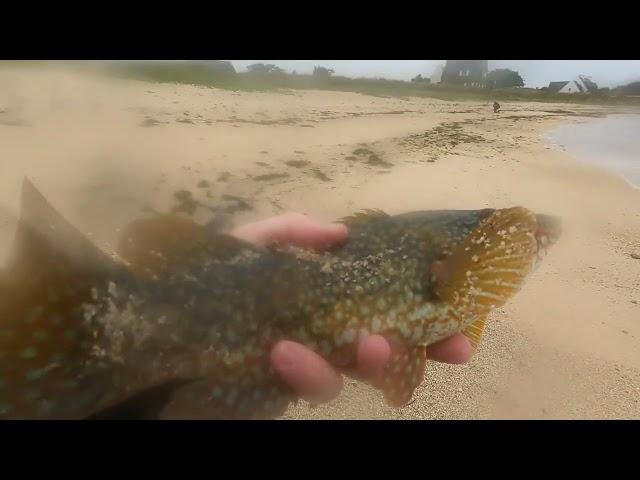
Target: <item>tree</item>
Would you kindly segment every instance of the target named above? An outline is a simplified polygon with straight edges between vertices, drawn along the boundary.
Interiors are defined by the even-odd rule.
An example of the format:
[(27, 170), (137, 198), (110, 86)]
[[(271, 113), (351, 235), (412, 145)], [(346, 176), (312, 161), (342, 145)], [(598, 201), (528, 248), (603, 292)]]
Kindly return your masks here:
[(520, 87), (524, 86), (524, 81), (518, 72), (508, 69), (497, 69), (488, 73), (487, 78), (487, 85), (493, 88), (501, 88)]
[(325, 67), (319, 66), (315, 66), (313, 71), (313, 75), (315, 76), (322, 77), (329, 77), (334, 73), (335, 73), (333, 69), (330, 69)]
[(267, 74), (284, 73), (284, 70), (277, 66), (272, 64), (257, 63), (247, 66), (247, 71), (251, 73), (262, 73)]
[(615, 89), (615, 92), (618, 93), (629, 95), (640, 95), (640, 81), (635, 81), (623, 86), (620, 86)]
[(425, 78), (420, 74), (417, 75), (417, 76), (411, 79), (411, 82), (416, 83), (422, 83), (429, 84), (430, 82), (430, 78)]

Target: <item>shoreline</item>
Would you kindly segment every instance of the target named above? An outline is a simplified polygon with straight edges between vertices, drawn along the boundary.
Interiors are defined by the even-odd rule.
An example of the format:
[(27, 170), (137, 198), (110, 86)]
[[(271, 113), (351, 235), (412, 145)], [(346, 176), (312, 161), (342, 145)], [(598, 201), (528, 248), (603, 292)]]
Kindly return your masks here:
[(306, 212), (320, 220), (331, 221), (363, 208), (379, 208), (390, 213), (424, 209), (521, 206), (562, 216), (567, 232), (521, 292), (489, 318), (485, 339), (471, 363), (462, 367), (429, 363), (426, 379), (413, 404), (399, 411), (386, 408), (377, 392), (347, 379), (345, 392), (336, 401), (314, 408), (304, 403), (289, 409), (284, 418), (640, 418), (640, 360), (636, 354), (640, 341), (640, 263), (628, 255), (640, 249), (640, 196), (611, 173), (544, 145), (545, 131), (619, 109), (569, 104), (503, 103), (503, 111), (495, 116), (486, 102), (448, 101), (425, 98), (396, 99), (330, 91), (278, 93), (233, 92), (186, 86), (110, 80), (73, 74), (48, 73), (38, 76), (28, 72), (7, 76), (0, 72), (5, 88), (0, 95), (0, 167), (3, 173), (0, 195), (0, 260), (3, 265), (16, 221), (3, 212), (17, 213), (20, 179), (27, 174), (62, 213), (107, 252), (112, 252), (120, 228), (149, 209), (164, 211), (179, 204), (176, 193), (187, 191), (197, 203), (194, 219), (207, 222), (217, 211), (238, 224), (291, 210)]
[[(630, 122), (639, 123), (640, 113), (615, 113), (606, 115), (604, 121), (597, 125), (597, 120), (585, 123), (592, 127), (599, 127), (602, 131), (586, 138), (567, 138), (567, 132), (577, 134), (581, 131), (566, 131), (567, 125), (558, 127), (545, 132), (543, 138), (551, 147), (566, 153), (583, 164), (594, 165), (617, 177), (621, 177), (633, 189), (640, 189), (640, 178), (636, 172), (637, 180), (633, 181), (635, 162), (629, 158), (628, 152), (617, 151), (604, 145), (600, 145), (592, 139), (602, 136), (608, 137), (607, 131), (603, 131), (603, 123), (609, 120), (616, 121), (623, 117)], [(598, 154), (589, 156), (579, 150), (585, 147), (578, 148), (586, 142), (591, 142), (590, 146)], [(612, 156), (621, 160), (625, 163), (626, 167), (617, 166), (605, 159)], [(564, 143), (570, 143), (568, 147)], [(586, 133), (582, 132), (583, 137)]]
[(592, 162), (589, 162), (583, 159), (578, 155), (567, 151), (564, 147), (558, 144), (555, 144), (541, 135), (541, 138), (546, 142), (545, 145), (557, 152), (566, 155), (576, 162), (580, 166), (589, 165), (599, 169), (604, 174), (623, 181), (627, 186), (633, 190), (640, 190), (640, 185), (636, 185), (626, 178), (625, 178), (624, 174), (618, 173), (605, 166), (596, 164)]

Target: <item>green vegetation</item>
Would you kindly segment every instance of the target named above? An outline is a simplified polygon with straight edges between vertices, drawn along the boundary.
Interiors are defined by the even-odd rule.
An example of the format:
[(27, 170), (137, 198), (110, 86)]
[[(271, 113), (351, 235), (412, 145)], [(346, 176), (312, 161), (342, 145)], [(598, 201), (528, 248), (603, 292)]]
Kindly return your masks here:
[(333, 69), (330, 69), (325, 67), (319, 66), (315, 66), (313, 71), (313, 75), (317, 77), (327, 78), (331, 76), (335, 73)]
[(257, 63), (247, 66), (247, 71), (253, 73), (267, 74), (271, 74), (284, 73), (284, 70), (272, 64)]
[(487, 76), (487, 83), (493, 88), (499, 88), (524, 87), (524, 81), (518, 72), (508, 69), (497, 69), (490, 72)]
[(625, 95), (629, 95), (640, 96), (640, 81), (635, 81), (623, 86), (617, 87), (614, 92)]
[[(617, 89), (609, 90), (603, 89), (594, 94), (575, 94), (571, 95), (554, 93), (542, 89), (500, 88), (487, 89), (432, 85), (427, 82), (415, 82), (383, 79), (361, 78), (350, 78), (334, 75), (332, 70), (317, 66), (312, 75), (292, 74), (272, 65), (255, 64), (248, 72), (236, 73), (212, 70), (203, 65), (180, 62), (116, 62), (105, 64), (90, 62), (72, 62), (83, 68), (90, 68), (123, 78), (133, 79), (151, 82), (188, 84), (238, 91), (309, 90), (325, 90), (350, 92), (381, 97), (426, 97), (452, 101), (518, 101), (616, 105), (640, 105), (640, 98), (627, 96), (636, 94)], [(10, 63), (16, 65), (24, 62), (0, 62), (0, 64)], [(632, 83), (629, 91), (635, 91)]]
[(542, 90), (511, 88), (499, 88), (487, 89), (454, 87), (439, 85), (431, 85), (425, 82), (413, 82), (396, 80), (363, 78), (350, 78), (332, 75), (332, 70), (317, 66), (312, 75), (290, 74), (277, 67), (270, 65), (257, 64), (248, 71), (234, 74), (214, 71), (200, 65), (192, 65), (188, 63), (161, 63), (128, 62), (111, 66), (109, 71), (119, 76), (153, 82), (183, 83), (239, 91), (266, 91), (282, 89), (299, 90), (313, 89), (350, 92), (382, 97), (427, 97), (452, 101), (474, 100), (479, 101), (520, 101), (618, 105), (631, 104), (640, 105), (639, 99), (616, 95), (606, 91), (590, 94), (563, 95)]

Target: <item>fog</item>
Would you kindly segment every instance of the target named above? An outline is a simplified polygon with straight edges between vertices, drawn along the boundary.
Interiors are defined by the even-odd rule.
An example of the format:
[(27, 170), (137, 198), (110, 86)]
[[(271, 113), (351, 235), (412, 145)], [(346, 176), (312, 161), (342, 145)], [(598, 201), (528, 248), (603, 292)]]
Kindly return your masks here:
[[(526, 86), (535, 88), (546, 86), (552, 81), (561, 81), (574, 79), (578, 75), (589, 75), (600, 87), (613, 87), (640, 79), (640, 60), (489, 60), (489, 69), (508, 68), (518, 71), (523, 78)], [(335, 69), (335, 74), (351, 77), (382, 77), (391, 79), (408, 80), (419, 74), (429, 78), (437, 65), (444, 64), (446, 60), (232, 60), (236, 70), (243, 71), (249, 65), (256, 63), (272, 63), (290, 72), (295, 70), (299, 73), (311, 73), (315, 64)]]

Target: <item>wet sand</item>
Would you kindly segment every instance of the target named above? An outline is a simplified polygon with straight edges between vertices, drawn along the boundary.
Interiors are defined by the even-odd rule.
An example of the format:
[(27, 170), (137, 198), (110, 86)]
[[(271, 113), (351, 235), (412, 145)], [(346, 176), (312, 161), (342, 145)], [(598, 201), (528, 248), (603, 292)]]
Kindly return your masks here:
[(573, 125), (562, 126), (548, 133), (548, 138), (552, 143), (562, 147), (577, 159), (605, 168), (624, 179), (636, 188), (640, 189), (640, 138), (637, 134), (640, 130), (640, 115), (627, 115), (613, 115), (577, 126)]
[(490, 316), (485, 339), (471, 363), (462, 367), (429, 363), (425, 381), (412, 404), (398, 411), (386, 407), (377, 391), (348, 380), (344, 393), (336, 401), (314, 408), (303, 403), (290, 409), (284, 418), (640, 418), (640, 261), (631, 255), (640, 253), (640, 191), (602, 169), (579, 162), (560, 150), (546, 146), (541, 134), (559, 125), (585, 121), (609, 111), (601, 107), (534, 103), (504, 103), (500, 114), (493, 114), (490, 102), (453, 102), (413, 98), (382, 98), (342, 92), (296, 91), (259, 93), (235, 92), (189, 86), (120, 81), (62, 71), (0, 70), (0, 259), (3, 263), (13, 235), (22, 178), (27, 174), (62, 213), (108, 252), (113, 250), (120, 228), (150, 209), (166, 211), (177, 206), (201, 222), (220, 215), (230, 226), (290, 210), (306, 212), (321, 220), (332, 220), (363, 208), (379, 208), (393, 214), (420, 209), (504, 207), (518, 205), (563, 217), (566, 233), (516, 298)]

